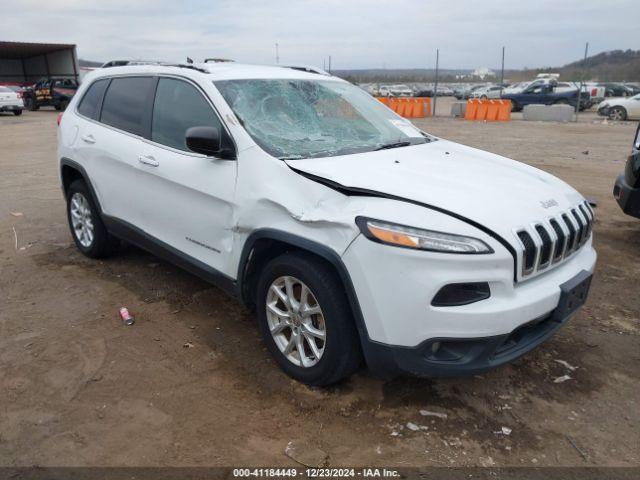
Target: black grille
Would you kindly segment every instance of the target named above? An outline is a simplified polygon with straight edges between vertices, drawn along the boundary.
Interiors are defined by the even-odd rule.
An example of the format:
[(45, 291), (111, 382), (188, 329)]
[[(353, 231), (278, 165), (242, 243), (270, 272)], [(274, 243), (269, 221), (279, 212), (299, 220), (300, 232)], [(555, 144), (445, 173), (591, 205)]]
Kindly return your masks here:
[(585, 231), (584, 240), (585, 242), (589, 237), (591, 233), (592, 227), (592, 219), (585, 206), (581, 204), (578, 208), (582, 213), (587, 220), (586, 233)]
[(546, 266), (550, 262), (552, 245), (552, 241), (546, 229), (541, 225), (537, 225), (535, 228), (542, 241), (542, 245), (540, 253), (539, 268)]
[(586, 225), (584, 225), (584, 220), (580, 218), (580, 217), (574, 208), (573, 210), (572, 208), (571, 212), (577, 223), (578, 227), (577, 238), (576, 243), (576, 247), (582, 244)]
[(572, 251), (574, 246), (574, 242), (576, 238), (576, 230), (569, 218), (567, 214), (562, 214), (562, 218), (566, 225), (569, 231), (569, 235), (568, 240), (566, 252), (567, 254)]
[(556, 235), (557, 239), (555, 247), (553, 254), (553, 262), (559, 261), (562, 257), (564, 246), (566, 239), (564, 232), (556, 220), (550, 220), (550, 224), (554, 230)]
[(594, 217), (593, 212), (586, 201), (557, 216), (548, 219), (548, 223), (540, 223), (532, 226), (532, 230), (522, 230), (515, 232), (523, 246), (522, 267), (521, 265), (522, 276), (528, 276), (548, 268), (553, 263), (557, 263), (568, 257), (578, 250), (590, 237), (592, 233)]
[(517, 234), (524, 247), (523, 257), (524, 261), (524, 270), (529, 271), (533, 270), (534, 265), (536, 256), (536, 246), (531, 236), (525, 231), (521, 231), (517, 233)]

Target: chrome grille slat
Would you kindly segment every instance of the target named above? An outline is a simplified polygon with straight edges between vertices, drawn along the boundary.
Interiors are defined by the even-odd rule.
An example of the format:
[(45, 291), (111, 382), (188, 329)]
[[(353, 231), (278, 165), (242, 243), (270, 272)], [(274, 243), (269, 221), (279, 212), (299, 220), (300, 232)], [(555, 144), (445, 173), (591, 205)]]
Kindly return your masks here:
[(522, 247), (522, 256), (520, 257), (522, 278), (526, 278), (550, 268), (568, 258), (582, 247), (590, 238), (593, 230), (594, 214), (588, 202), (585, 201), (555, 216), (549, 218), (544, 222), (536, 222), (527, 227), (522, 227), (514, 231)]

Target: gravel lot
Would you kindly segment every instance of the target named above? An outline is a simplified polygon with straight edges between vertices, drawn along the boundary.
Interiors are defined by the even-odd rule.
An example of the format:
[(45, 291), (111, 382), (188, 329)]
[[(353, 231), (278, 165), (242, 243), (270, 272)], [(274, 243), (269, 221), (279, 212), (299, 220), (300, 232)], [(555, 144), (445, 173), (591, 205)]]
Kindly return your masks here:
[[(592, 113), (583, 114), (578, 125), (514, 121), (507, 123), (475, 123), (445, 118), (418, 120), (423, 129), (443, 137), (511, 157), (555, 174), (598, 201), (595, 243), (600, 257), (591, 295), (585, 308), (549, 342), (513, 364), (479, 377), (442, 380), (404, 378), (383, 382), (363, 371), (344, 383), (327, 390), (310, 389), (288, 379), (269, 358), (251, 316), (220, 291), (169, 264), (131, 247), (106, 262), (86, 259), (74, 248), (67, 228), (55, 157), (55, 111), (41, 111), (0, 117), (0, 466), (61, 465), (190, 466), (297, 465), (283, 453), (290, 440), (301, 450), (319, 449), (327, 453), (329, 465), (452, 466), (640, 466), (640, 319), (640, 220), (623, 216), (611, 196), (614, 179), (621, 172), (632, 141), (635, 123), (605, 124)], [(118, 308), (126, 304), (138, 320), (133, 327), (124, 327), (117, 318)], [(446, 418), (420, 415), (420, 409), (446, 414)], [(556, 384), (553, 379), (568, 374), (572, 380)], [(415, 432), (406, 426), (410, 422), (422, 428)], [(577, 367), (573, 372), (558, 359)]]

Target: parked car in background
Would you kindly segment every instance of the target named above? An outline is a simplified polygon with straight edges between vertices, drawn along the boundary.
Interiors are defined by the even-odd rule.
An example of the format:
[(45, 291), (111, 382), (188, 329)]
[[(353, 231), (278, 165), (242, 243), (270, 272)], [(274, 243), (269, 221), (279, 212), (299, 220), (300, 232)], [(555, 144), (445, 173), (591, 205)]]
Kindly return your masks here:
[(472, 98), (485, 99), (497, 99), (501, 98), (501, 91), (504, 91), (504, 88), (499, 85), (489, 85), (484, 87), (477, 89), (472, 92)]
[(584, 84), (584, 90), (587, 91), (590, 95), (592, 103), (597, 105), (605, 99), (605, 87), (593, 82), (588, 82)]
[(597, 85), (605, 87), (605, 97), (626, 97), (632, 95), (632, 90), (621, 84), (617, 83), (601, 83)]
[(459, 100), (466, 99), (464, 100), (471, 98), (474, 91), (478, 89), (482, 88), (486, 86), (486, 84), (477, 84), (475, 85), (471, 85), (459, 90), (455, 92), (454, 93), (455, 98)]
[(427, 86), (419, 86), (414, 89), (413, 96), (416, 97), (432, 97), (434, 96), (434, 92), (433, 87)]
[[(544, 83), (542, 84), (533, 84), (529, 86), (521, 92), (512, 93), (508, 93), (503, 92), (502, 98), (511, 100), (513, 111), (519, 111), (525, 106), (531, 104), (541, 104), (545, 105), (560, 104), (567, 104), (575, 107), (578, 102), (578, 89), (566, 91), (555, 91), (554, 85), (550, 83)], [(580, 96), (580, 111), (591, 106), (590, 96), (587, 92), (583, 92)]]
[[(438, 85), (437, 88), (437, 96), (454, 96), (454, 90), (449, 87), (445, 85)], [(435, 90), (435, 85), (434, 88)]]
[(599, 104), (597, 110), (598, 115), (607, 117), (612, 120), (617, 120), (622, 121), (627, 120), (640, 119), (640, 93), (632, 97), (627, 97), (611, 98), (604, 101)]
[(23, 101), (21, 97), (21, 94), (8, 87), (0, 86), (0, 112), (11, 112), (17, 116), (21, 115), (24, 107)]
[(157, 254), (221, 287), (255, 312), (265, 345), (279, 366), (291, 377), (310, 385), (329, 385), (355, 372), (364, 360), (373, 372), (388, 378), (403, 373), (432, 376), (474, 375), (514, 361), (553, 336), (586, 301), (597, 256), (592, 243), (593, 212), (581, 193), (549, 173), (506, 158), (428, 135), (345, 80), (276, 66), (197, 64), (188, 66), (129, 66), (98, 69), (87, 75), (78, 95), (59, 119), (57, 160), (70, 231), (78, 251), (93, 259), (115, 252), (120, 238)]
[(624, 86), (631, 92), (632, 96), (637, 94), (640, 93), (640, 84), (632, 83), (625, 83)]
[(630, 156), (627, 159), (624, 171), (617, 179), (614, 186), (613, 195), (625, 214), (640, 218), (640, 123), (635, 134)]
[(23, 93), (24, 106), (29, 110), (35, 111), (44, 106), (52, 106), (57, 110), (64, 111), (78, 89), (78, 84), (76, 80), (65, 78), (48, 78), (37, 82), (34, 86), (26, 88)]
[(396, 84), (394, 85), (384, 85), (380, 86), (379, 91), (380, 96), (385, 97), (408, 97), (413, 96), (413, 90), (407, 86), (402, 84)]

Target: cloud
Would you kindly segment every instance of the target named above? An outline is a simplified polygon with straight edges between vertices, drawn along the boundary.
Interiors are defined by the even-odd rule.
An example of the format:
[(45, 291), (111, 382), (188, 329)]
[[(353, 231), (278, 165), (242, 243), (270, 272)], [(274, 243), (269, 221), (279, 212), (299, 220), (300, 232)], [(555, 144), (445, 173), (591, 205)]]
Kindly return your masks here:
[(198, 0), (194, 1), (158, 0), (46, 0), (14, 0), (11, 9), (11, 21), (3, 25), (4, 40), (76, 43), (80, 57), (103, 61), (119, 58), (137, 58), (179, 61), (189, 56), (198, 60), (207, 57), (224, 57), (253, 63), (275, 63), (275, 43), (279, 43), (281, 63), (321, 64), (331, 54), (334, 68), (395, 67), (424, 67), (433, 65), (436, 47), (440, 49), (441, 65), (446, 68), (458, 68), (499, 65), (501, 46), (507, 46), (507, 68), (559, 65), (581, 58), (585, 40), (591, 41), (591, 52), (620, 48), (640, 48), (636, 22), (624, 12), (636, 12), (635, 2), (628, 0), (593, 1), (589, 0), (485, 1), (439, 0), (354, 1), (350, 0), (276, 0), (266, 1)]

